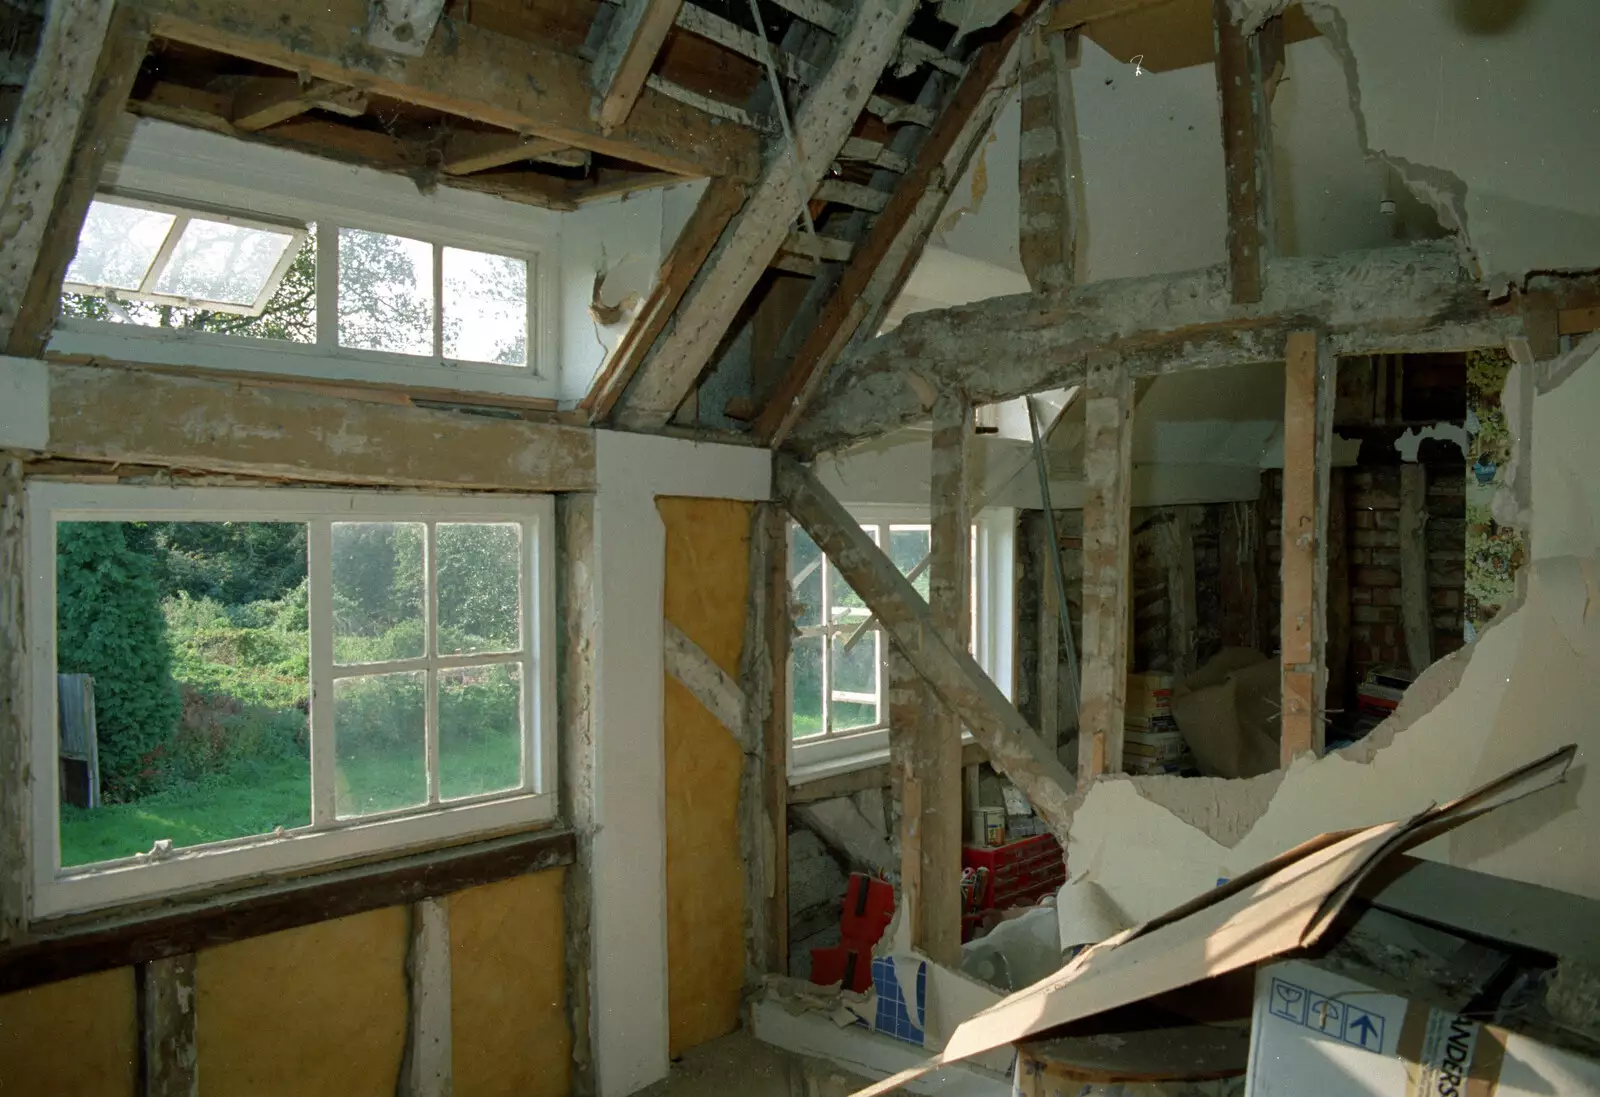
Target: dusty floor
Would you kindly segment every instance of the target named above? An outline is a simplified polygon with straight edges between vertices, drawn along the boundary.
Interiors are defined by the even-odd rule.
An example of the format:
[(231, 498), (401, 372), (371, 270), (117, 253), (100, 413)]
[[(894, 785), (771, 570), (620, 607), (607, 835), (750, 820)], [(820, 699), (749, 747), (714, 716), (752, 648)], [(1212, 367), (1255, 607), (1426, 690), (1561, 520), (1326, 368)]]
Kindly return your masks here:
[(741, 1030), (693, 1049), (673, 1065), (669, 1078), (640, 1092), (639, 1097), (717, 1097), (724, 1095), (743, 1097), (844, 1097), (868, 1083), (825, 1062), (792, 1055), (761, 1043)]

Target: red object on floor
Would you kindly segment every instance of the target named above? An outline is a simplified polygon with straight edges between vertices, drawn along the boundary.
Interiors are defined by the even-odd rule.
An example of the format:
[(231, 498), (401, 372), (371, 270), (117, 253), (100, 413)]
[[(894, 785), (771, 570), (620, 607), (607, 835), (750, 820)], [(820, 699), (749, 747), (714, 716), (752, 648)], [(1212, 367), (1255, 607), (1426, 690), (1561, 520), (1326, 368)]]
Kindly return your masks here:
[(891, 921), (894, 913), (894, 895), (892, 887), (885, 881), (856, 873), (849, 876), (841, 920), (841, 945), (812, 949), (811, 981), (822, 986), (842, 982), (846, 989), (863, 992), (871, 987), (872, 951)]
[(987, 878), (973, 908), (963, 912), (963, 940), (970, 939), (972, 932), (982, 921), (986, 911), (1032, 905), (1058, 889), (1065, 881), (1065, 866), (1061, 847), (1053, 835), (1045, 834), (1025, 838), (996, 847), (963, 846), (962, 863), (964, 869), (987, 869)]

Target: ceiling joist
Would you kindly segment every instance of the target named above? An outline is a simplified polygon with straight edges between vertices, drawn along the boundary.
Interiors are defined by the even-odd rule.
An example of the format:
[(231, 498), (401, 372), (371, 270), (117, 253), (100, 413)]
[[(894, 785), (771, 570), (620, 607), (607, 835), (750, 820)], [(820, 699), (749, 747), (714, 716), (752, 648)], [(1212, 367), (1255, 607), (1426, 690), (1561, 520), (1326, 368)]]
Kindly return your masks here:
[(548, 138), (526, 137), (514, 134), (458, 131), (450, 135), (444, 144), (441, 170), (449, 176), (467, 175), (525, 161), (538, 161), (570, 167), (582, 167), (588, 163), (588, 154)]
[(597, 97), (594, 113), (595, 120), (608, 132), (625, 122), (646, 85), (647, 78), (683, 4), (683, 0), (626, 0), (615, 8), (602, 6), (595, 19), (608, 21), (591, 66), (591, 81)]
[(577, 56), (463, 23), (453, 24), (449, 37), (438, 36), (422, 56), (411, 57), (377, 53), (360, 38), (367, 12), (364, 0), (288, 0), (270, 5), (233, 3), (228, 0), (129, 0), (149, 15), (156, 35), (451, 114), (683, 176), (756, 177), (760, 162), (760, 134), (645, 90), (625, 123), (608, 132), (592, 116), (589, 65)]
[(367, 96), (358, 89), (324, 80), (313, 80), (303, 83), (293, 76), (250, 78), (235, 91), (232, 109), (232, 125), (246, 132), (262, 130), (314, 109), (320, 109), (350, 117), (359, 117), (367, 110)]

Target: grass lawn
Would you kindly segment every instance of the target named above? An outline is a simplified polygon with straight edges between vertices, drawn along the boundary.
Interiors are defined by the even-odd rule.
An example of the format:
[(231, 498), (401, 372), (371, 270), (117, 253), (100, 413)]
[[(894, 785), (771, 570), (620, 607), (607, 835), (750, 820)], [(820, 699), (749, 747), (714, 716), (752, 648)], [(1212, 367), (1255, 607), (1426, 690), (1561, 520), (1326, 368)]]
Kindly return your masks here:
[[(159, 839), (170, 839), (174, 847), (186, 847), (308, 825), (310, 818), (309, 761), (290, 759), (247, 763), (198, 786), (158, 793), (134, 802), (85, 809), (63, 804), (61, 811), (61, 865), (69, 867), (147, 852)], [(339, 761), (339, 810), (380, 811), (419, 803), (424, 797), (421, 756), (382, 754)], [(454, 799), (517, 784), (520, 746), (515, 736), (445, 744), (441, 759), (441, 794)], [(345, 790), (355, 790), (357, 803), (351, 803)]]

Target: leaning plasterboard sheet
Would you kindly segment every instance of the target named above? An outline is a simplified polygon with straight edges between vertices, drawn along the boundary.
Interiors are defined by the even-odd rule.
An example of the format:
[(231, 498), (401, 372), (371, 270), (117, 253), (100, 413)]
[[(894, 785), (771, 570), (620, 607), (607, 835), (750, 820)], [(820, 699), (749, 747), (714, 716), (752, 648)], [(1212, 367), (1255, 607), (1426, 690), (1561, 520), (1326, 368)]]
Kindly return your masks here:
[(1560, 781), (1577, 750), (1570, 745), (1451, 802), (1411, 818), (1342, 834), (1324, 835), (1163, 916), (1083, 952), (1057, 974), (1007, 998), (958, 1027), (941, 1054), (929, 1062), (858, 1092), (854, 1097), (879, 1097), (934, 1069), (1050, 1029), (1255, 964), (1312, 944), (1324, 933), (1365, 876), (1381, 861), (1480, 814)]
[(1246, 1097), (1302, 1097), (1306, 1094), (1340, 1094), (1352, 1097), (1450, 1097), (1454, 1095), (1597, 1097), (1600, 1093), (1600, 1062), (1421, 1003), (1381, 991), (1340, 973), (1298, 960), (1264, 965), (1258, 971)]

